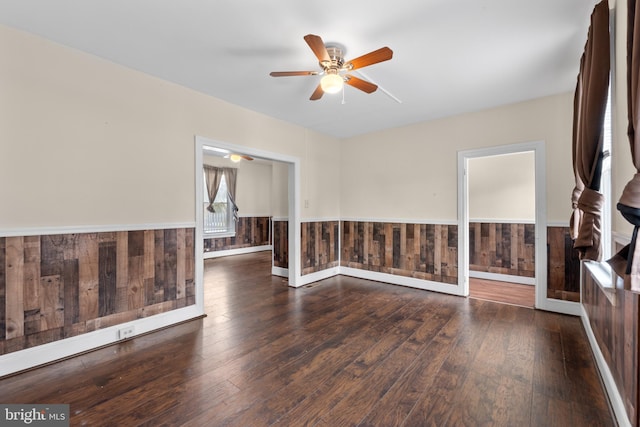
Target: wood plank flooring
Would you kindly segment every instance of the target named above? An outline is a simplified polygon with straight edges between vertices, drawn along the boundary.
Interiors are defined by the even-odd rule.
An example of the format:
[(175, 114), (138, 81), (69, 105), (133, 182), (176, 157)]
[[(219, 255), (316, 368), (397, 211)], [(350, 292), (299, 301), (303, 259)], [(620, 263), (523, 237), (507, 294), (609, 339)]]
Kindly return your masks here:
[(469, 278), (469, 297), (479, 299), (522, 306), (532, 308), (535, 306), (535, 286), (513, 283), (490, 280), (475, 278)]
[(580, 319), (475, 299), (468, 299), (340, 276), (297, 289), (288, 288), (282, 279), (270, 276), (269, 252), (207, 260), (205, 266), (206, 309), (208, 316), (35, 370), (0, 380), (0, 403), (69, 403), (72, 425), (105, 426), (477, 426), (614, 426)]

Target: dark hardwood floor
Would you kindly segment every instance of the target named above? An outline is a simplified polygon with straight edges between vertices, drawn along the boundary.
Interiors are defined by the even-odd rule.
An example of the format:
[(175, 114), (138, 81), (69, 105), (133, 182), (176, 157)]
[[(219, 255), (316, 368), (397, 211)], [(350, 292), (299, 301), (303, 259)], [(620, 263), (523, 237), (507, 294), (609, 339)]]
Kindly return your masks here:
[(613, 422), (580, 319), (476, 299), (468, 299), (342, 276), (332, 278), (298, 289), (289, 288), (281, 278), (270, 276), (269, 252), (208, 260), (205, 265), (206, 309), (208, 317), (143, 336), (0, 381), (0, 403), (69, 403), (72, 425), (107, 426), (304, 426), (613, 426)]
[(469, 297), (474, 298), (532, 308), (535, 306), (535, 286), (513, 283), (490, 280), (475, 278), (469, 278)]

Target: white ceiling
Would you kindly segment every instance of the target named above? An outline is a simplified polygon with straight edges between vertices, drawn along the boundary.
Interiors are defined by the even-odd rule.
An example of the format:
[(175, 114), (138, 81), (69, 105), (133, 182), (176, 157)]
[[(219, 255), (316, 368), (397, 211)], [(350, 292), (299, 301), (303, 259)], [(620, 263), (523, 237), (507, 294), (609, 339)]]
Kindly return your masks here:
[[(0, 23), (30, 32), (126, 66), (191, 88), (249, 109), (337, 137), (346, 137), (573, 90), (594, 0), (468, 0), (336, 1), (309, 2), (292, 0), (0, 0)], [(350, 59), (387, 45), (395, 52), (392, 60), (362, 68), (363, 74), (402, 102), (397, 102), (381, 90), (368, 95), (352, 87), (345, 87), (343, 105), (342, 94), (327, 95), (317, 102), (308, 99), (320, 80), (318, 76), (272, 78), (269, 71), (320, 70), (314, 55), (302, 37), (309, 33), (321, 36), (325, 42), (339, 43), (346, 48), (345, 58)]]

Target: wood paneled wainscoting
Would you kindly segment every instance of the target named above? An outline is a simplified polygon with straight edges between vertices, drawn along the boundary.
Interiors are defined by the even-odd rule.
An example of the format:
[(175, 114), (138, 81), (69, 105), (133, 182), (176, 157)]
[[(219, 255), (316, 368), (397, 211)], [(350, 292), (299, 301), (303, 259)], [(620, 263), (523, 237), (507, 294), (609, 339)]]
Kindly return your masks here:
[[(475, 271), (525, 277), (535, 277), (535, 224), (474, 223), (470, 223), (469, 245), (470, 249), (469, 260), (469, 266), (470, 272)], [(548, 226), (547, 231), (547, 257), (548, 261), (547, 274), (547, 298), (576, 302), (580, 302), (580, 263), (578, 252), (574, 249), (569, 230), (567, 226)]]
[[(305, 275), (329, 269), (334, 267), (338, 267), (340, 251), (339, 243), (339, 220), (324, 220), (322, 221), (310, 221), (301, 223), (301, 274)], [(288, 269), (289, 262), (288, 239), (288, 220), (274, 219), (273, 224), (273, 266), (283, 269)]]
[(573, 242), (570, 236), (570, 232), (569, 227), (563, 227), (551, 226), (547, 228), (548, 269), (547, 286), (547, 297), (549, 298), (575, 302), (580, 302), (580, 262), (578, 253), (573, 247)]
[(283, 269), (288, 269), (289, 258), (288, 255), (288, 220), (273, 219), (273, 266)]
[(469, 270), (506, 275), (528, 277), (535, 277), (535, 224), (514, 223), (469, 222)]
[(638, 325), (640, 318), (639, 302), (640, 294), (625, 290), (622, 279), (618, 280), (614, 287), (605, 289), (599, 285), (585, 264), (583, 271), (582, 303), (598, 346), (610, 371), (625, 408), (629, 420), (634, 427), (640, 425), (638, 412), (639, 398), (639, 388), (638, 351), (640, 340)]
[(317, 221), (305, 222), (301, 224), (302, 266), (302, 274), (304, 275), (320, 271), (339, 266), (339, 221), (333, 220), (331, 221)]
[(195, 304), (194, 261), (194, 228), (189, 228), (6, 237), (0, 238), (0, 354), (5, 354), (56, 341), (141, 318)]
[(396, 223), (353, 221), (344, 221), (342, 227), (342, 266), (421, 279), (450, 284), (458, 284), (458, 234), (457, 225)]
[(204, 270), (204, 303), (209, 315), (42, 368), (0, 380), (0, 403), (62, 402), (70, 405), (71, 426), (424, 426), (453, 427), (464, 426), (553, 427), (614, 426), (580, 319), (576, 317), (436, 293), (344, 276), (335, 276), (294, 290), (269, 274), (270, 256), (264, 252), (206, 260)]
[(207, 252), (247, 248), (251, 247), (266, 246), (271, 245), (270, 227), (271, 229), (271, 217), (267, 216), (261, 216), (257, 217), (254, 216), (250, 217), (239, 217), (236, 229), (236, 233), (234, 237), (212, 238), (204, 238), (204, 251)]

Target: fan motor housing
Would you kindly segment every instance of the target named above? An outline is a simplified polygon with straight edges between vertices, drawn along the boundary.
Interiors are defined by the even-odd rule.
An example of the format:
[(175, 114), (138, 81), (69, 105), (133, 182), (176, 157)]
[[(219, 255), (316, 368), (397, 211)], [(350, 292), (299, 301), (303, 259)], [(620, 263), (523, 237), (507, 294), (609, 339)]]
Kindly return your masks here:
[(333, 68), (338, 69), (342, 68), (344, 61), (344, 50), (342, 47), (335, 45), (325, 45), (326, 49), (331, 61), (329, 64), (321, 62), (320, 65), (325, 69)]

